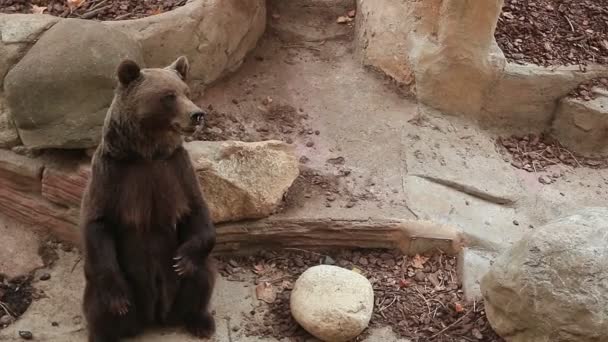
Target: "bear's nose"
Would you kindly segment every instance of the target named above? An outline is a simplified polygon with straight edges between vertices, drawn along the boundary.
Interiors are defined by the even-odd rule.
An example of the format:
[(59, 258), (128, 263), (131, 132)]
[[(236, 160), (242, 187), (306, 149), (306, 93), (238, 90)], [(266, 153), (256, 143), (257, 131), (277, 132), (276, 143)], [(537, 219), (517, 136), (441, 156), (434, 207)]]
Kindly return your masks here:
[(192, 113), (191, 112), (190, 116), (192, 123), (196, 125), (201, 124), (206, 114), (205, 112), (201, 111), (197, 111)]

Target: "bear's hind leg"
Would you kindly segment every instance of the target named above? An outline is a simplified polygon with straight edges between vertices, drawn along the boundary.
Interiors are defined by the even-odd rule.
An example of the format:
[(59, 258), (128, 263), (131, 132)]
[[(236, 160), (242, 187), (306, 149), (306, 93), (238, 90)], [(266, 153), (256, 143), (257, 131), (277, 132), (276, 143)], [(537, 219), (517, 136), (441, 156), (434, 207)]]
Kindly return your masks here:
[(88, 328), (88, 342), (120, 342), (122, 338), (126, 338), (133, 337), (139, 334), (143, 331), (143, 325), (137, 315), (135, 306), (131, 305), (127, 313), (123, 315), (114, 314), (107, 310), (108, 304), (102, 302), (98, 296), (94, 296), (92, 291), (86, 287), (83, 306)]
[(181, 279), (181, 285), (175, 303), (174, 311), (178, 316), (188, 332), (193, 335), (200, 338), (210, 338), (215, 332), (215, 321), (209, 310), (210, 301), (215, 283), (215, 272), (213, 264), (209, 261), (206, 261), (204, 266), (193, 274)]

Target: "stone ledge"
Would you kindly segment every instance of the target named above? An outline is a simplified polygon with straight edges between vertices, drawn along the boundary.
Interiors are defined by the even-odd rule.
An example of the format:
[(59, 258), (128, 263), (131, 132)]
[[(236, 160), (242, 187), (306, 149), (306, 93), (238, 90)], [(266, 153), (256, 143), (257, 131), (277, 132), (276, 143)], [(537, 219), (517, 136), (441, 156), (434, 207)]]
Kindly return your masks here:
[(595, 99), (588, 101), (571, 98), (565, 98), (560, 101), (557, 108), (552, 126), (551, 133), (555, 137), (566, 147), (574, 152), (590, 157), (608, 155), (608, 96), (598, 95)]

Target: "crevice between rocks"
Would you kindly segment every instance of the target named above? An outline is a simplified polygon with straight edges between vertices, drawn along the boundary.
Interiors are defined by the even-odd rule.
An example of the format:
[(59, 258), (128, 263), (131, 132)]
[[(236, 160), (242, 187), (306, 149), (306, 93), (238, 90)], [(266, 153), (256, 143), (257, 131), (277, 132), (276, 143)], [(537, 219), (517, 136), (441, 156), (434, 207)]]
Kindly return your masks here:
[(514, 205), (515, 201), (510, 199), (490, 194), (470, 186), (458, 183), (454, 181), (447, 180), (431, 176), (417, 174), (412, 176), (416, 177), (421, 178), (431, 182), (437, 184), (447, 187), (456, 191), (461, 192), (481, 200), (495, 204), (499, 205), (508, 206)]

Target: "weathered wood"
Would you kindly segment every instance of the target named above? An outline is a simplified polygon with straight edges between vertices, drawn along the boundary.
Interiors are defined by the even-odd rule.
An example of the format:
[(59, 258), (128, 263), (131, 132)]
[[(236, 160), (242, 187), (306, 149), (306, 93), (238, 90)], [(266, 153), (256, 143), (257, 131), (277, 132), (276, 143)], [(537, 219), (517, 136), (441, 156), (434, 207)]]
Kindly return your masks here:
[(242, 252), (247, 253), (257, 249), (293, 247), (315, 249), (346, 248), (397, 248), (408, 254), (422, 253), (437, 248), (451, 254), (457, 253), (461, 247), (461, 241), (460, 232), (455, 228), (424, 221), (414, 221), (383, 219), (373, 220), (288, 218), (271, 218), (263, 220), (219, 225), (217, 229), (218, 235), (218, 243), (216, 249), (217, 253), (234, 252)]

